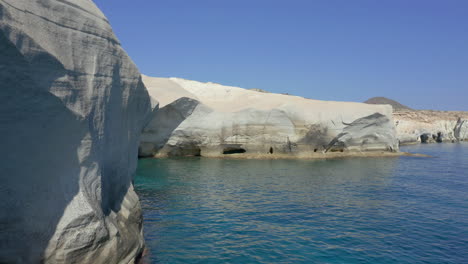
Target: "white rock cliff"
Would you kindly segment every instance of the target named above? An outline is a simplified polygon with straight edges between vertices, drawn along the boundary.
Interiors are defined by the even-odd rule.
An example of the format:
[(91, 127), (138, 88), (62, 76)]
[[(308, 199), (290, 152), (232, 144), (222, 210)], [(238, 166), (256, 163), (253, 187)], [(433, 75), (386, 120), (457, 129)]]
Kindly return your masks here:
[(324, 155), (331, 152), (391, 152), (399, 150), (393, 122), (391, 106), (371, 105), (361, 103), (339, 102), (330, 102), (307, 99), (300, 97), (261, 92), (211, 83), (204, 83), (175, 78), (155, 78), (143, 76), (143, 80), (151, 95), (157, 95), (160, 103), (160, 110), (144, 130), (140, 147), (140, 156), (165, 156), (196, 155), (216, 157), (234, 153), (243, 153), (247, 156), (278, 155), (285, 155), (301, 157), (308, 157)]
[(427, 143), (436, 142), (451, 142), (468, 140), (468, 112), (458, 111), (445, 111), (423, 110), (414, 110), (393, 100), (383, 97), (374, 97), (364, 102), (368, 104), (385, 105), (389, 105), (393, 106), (393, 116), (395, 123), (398, 139), (401, 144)]
[(2, 174), (0, 190), (0, 263), (132, 263), (143, 250), (142, 221), (139, 200), (133, 189), (132, 178), (136, 167), (139, 135), (151, 112), (150, 99), (136, 67), (121, 47), (105, 17), (91, 0), (0, 0), (0, 145), (3, 149), (0, 159)]
[(394, 111), (394, 117), (398, 138), (401, 144), (405, 144), (439, 142), (444, 142), (463, 141), (468, 140), (468, 112), (442, 111), (414, 110), (404, 111)]

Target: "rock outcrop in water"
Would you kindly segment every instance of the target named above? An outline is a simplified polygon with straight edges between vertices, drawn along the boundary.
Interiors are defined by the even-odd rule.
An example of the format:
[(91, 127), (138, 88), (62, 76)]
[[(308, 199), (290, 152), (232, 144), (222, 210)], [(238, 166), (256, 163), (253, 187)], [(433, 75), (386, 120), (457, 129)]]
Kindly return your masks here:
[(380, 106), (358, 103), (317, 101), (294, 96), (260, 92), (210, 83), (204, 83), (175, 78), (154, 78), (143, 76), (143, 80), (151, 95), (156, 94), (160, 103), (160, 110), (144, 130), (140, 147), (140, 156), (175, 156), (196, 155), (216, 157), (232, 154), (242, 154), (246, 156), (285, 155), (304, 157), (325, 155), (330, 152), (397, 151), (398, 147), (392, 117), (392, 108), (388, 106)]
[(413, 110), (393, 100), (381, 97), (376, 98), (378, 99), (373, 98), (366, 101), (366, 103), (375, 104), (391, 104), (394, 108), (393, 117), (395, 122), (398, 140), (402, 144), (406, 144), (438, 142), (447, 142), (468, 140), (468, 112), (452, 111)]
[(142, 222), (139, 201), (133, 189), (132, 178), (136, 166), (139, 134), (151, 111), (150, 99), (136, 67), (121, 47), (105, 17), (91, 0), (87, 0), (0, 0), (0, 144), (3, 149), (1, 157), (2, 178), (0, 186), (0, 263), (131, 263), (143, 250)]
[(396, 123), (397, 132), (399, 140), (402, 144), (440, 142), (447, 142), (468, 140), (468, 129), (467, 125), (468, 119), (468, 112), (433, 111), (423, 110), (417, 111), (398, 111), (394, 112), (394, 119)]
[(468, 118), (464, 120), (463, 121), (460, 117), (457, 121), (457, 123), (454, 129), (454, 136), (456, 139), (461, 141), (468, 140)]

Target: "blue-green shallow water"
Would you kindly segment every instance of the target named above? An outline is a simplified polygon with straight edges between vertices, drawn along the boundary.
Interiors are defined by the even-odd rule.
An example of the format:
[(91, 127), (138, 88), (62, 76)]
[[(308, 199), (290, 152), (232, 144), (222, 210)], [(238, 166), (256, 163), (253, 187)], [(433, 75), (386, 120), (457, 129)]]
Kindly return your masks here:
[(435, 158), (363, 158), (328, 160), (231, 160), (196, 158), (164, 159), (140, 159), (135, 183), (137, 191), (141, 198), (144, 216), (144, 230), (150, 253), (147, 261), (151, 263), (468, 263), (468, 144), (435, 144), (404, 147), (404, 151), (428, 154)]

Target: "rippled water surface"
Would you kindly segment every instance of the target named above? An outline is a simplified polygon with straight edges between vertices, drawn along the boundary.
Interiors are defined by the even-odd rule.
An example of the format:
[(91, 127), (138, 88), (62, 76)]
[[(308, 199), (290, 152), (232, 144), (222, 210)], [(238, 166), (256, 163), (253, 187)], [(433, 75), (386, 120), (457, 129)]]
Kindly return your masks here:
[(412, 157), (323, 160), (232, 160), (197, 158), (163, 159), (140, 159), (135, 183), (142, 202), (146, 242), (150, 252), (147, 261), (151, 263), (468, 263), (468, 144), (436, 144), (405, 147), (405, 151), (429, 154), (435, 158), (416, 158)]

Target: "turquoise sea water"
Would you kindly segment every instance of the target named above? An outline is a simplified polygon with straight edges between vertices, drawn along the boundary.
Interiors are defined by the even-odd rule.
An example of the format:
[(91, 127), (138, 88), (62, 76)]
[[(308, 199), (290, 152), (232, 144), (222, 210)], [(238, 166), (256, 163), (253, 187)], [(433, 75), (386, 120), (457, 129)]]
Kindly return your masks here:
[(428, 154), (435, 158), (363, 158), (328, 160), (232, 160), (197, 158), (159, 159), (140, 159), (135, 185), (142, 202), (146, 243), (150, 251), (147, 262), (152, 263), (468, 263), (468, 143), (455, 144), (435, 144), (404, 147), (405, 151)]

